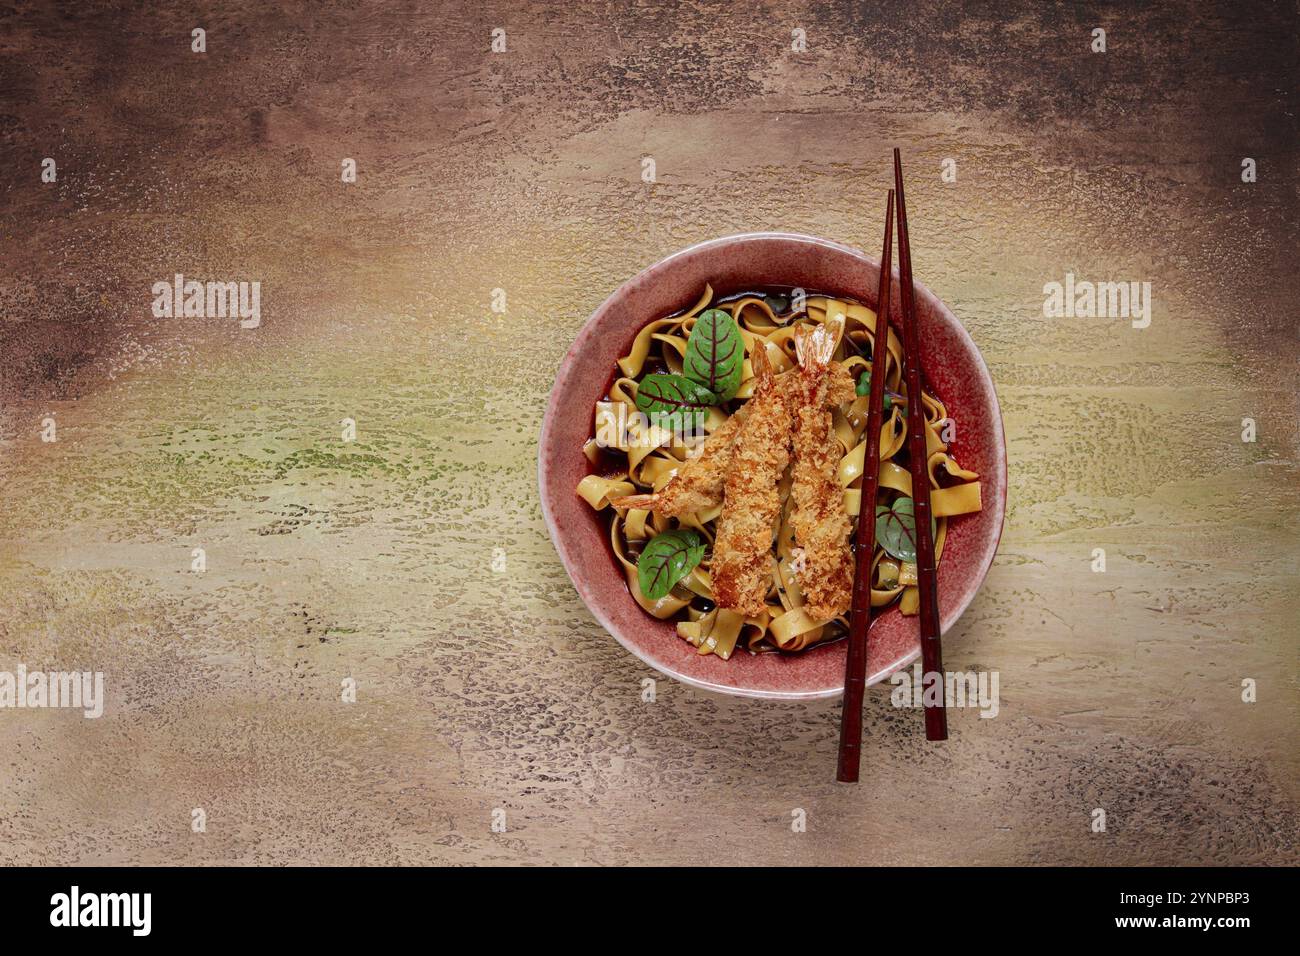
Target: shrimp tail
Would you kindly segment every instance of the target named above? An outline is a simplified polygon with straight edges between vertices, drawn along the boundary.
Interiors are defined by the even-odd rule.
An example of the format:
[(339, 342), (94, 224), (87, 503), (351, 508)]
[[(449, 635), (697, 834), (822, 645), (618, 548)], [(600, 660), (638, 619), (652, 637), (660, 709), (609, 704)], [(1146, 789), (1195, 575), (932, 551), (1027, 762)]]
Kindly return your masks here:
[(756, 380), (755, 393), (767, 390), (775, 380), (774, 372), (766, 352), (766, 348), (761, 342), (751, 355), (751, 362)]
[(661, 497), (657, 494), (637, 494), (610, 499), (610, 504), (617, 509), (637, 509), (654, 510)]
[(796, 354), (801, 368), (820, 373), (830, 365), (844, 327), (843, 319), (835, 318), (818, 326), (810, 332), (801, 327), (796, 333)]

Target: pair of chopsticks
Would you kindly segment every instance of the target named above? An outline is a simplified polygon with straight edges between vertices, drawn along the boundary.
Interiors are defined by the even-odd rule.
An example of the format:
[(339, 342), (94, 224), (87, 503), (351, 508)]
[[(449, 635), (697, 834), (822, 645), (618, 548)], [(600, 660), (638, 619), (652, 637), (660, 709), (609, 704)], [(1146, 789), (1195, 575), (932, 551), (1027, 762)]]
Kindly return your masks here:
[[(905, 354), (903, 371), (907, 389), (908, 441), (916, 533), (920, 631), (924, 683), (937, 673), (940, 686), (937, 704), (923, 708), (927, 740), (936, 741), (948, 738), (944, 702), (936, 572), (922, 387), (920, 332), (916, 314), (900, 150), (893, 149), (895, 189), (889, 192), (878, 288), (876, 325), (871, 365), (862, 494), (856, 534), (857, 567), (854, 579), (837, 775), (839, 782), (856, 782), (859, 777), (863, 702), (868, 651), (868, 631), (874, 616), (871, 601), (871, 561), (875, 543), (875, 516), (879, 479), (879, 436), (882, 425), (888, 332), (891, 321), (900, 330)], [(900, 291), (900, 316), (891, 315), (892, 242), (895, 198), (897, 202)]]

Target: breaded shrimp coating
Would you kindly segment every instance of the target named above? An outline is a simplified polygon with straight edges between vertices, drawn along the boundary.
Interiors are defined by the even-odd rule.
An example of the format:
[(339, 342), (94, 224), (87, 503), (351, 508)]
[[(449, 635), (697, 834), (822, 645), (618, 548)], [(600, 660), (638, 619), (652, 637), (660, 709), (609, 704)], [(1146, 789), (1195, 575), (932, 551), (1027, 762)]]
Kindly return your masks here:
[(619, 509), (639, 508), (674, 517), (714, 507), (722, 503), (725, 477), (732, 460), (735, 437), (739, 431), (740, 418), (734, 414), (706, 439), (700, 452), (696, 457), (688, 458), (664, 487), (658, 493), (634, 495), (611, 499), (611, 504)]
[(751, 358), (758, 380), (746, 419), (737, 436), (731, 466), (726, 478), (723, 508), (719, 521), (711, 568), (714, 597), (718, 605), (751, 617), (762, 614), (771, 581), (771, 549), (775, 524), (781, 505), (778, 483), (789, 463), (792, 425), (789, 410), (765, 352), (761, 346)]
[(793, 442), (794, 460), (792, 494), (795, 507), (791, 519), (796, 544), (804, 549), (804, 566), (798, 577), (806, 613), (815, 620), (827, 620), (846, 612), (851, 605), (853, 561), (848, 542), (851, 527), (835, 472), (839, 446), (831, 434), (831, 413), (828, 407), (828, 389), (832, 376), (832, 358), (839, 332), (830, 322), (799, 338), (797, 344), (800, 361), (797, 383), (791, 390), (796, 397)]

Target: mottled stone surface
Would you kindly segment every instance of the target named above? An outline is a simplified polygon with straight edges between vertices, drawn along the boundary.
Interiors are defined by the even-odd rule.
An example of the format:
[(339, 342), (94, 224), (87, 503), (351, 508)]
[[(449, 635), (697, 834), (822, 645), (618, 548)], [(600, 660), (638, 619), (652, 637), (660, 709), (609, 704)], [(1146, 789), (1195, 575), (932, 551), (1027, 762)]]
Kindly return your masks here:
[[(0, 17), (0, 399), (0, 668), (103, 669), (110, 694), (105, 717), (0, 709), (0, 863), (1297, 863), (1297, 532), (1295, 15), (1291, 4), (1184, 2), (1135, 11), (1077, 4), (587, 3), (213, 5), (15, 4)], [(966, 322), (998, 381), (1010, 447), (1010, 510), (1001, 553), (979, 598), (944, 643), (949, 667), (1001, 672), (1001, 714), (952, 713), (950, 743), (926, 745), (919, 714), (892, 709), (884, 687), (869, 694), (864, 782), (854, 789), (833, 783), (837, 707), (715, 699), (660, 680), (655, 703), (642, 701), (643, 668), (600, 630), (575, 596), (549, 542), (534, 495), (538, 417), (556, 366), (584, 317), (625, 277), (687, 243), (730, 232), (781, 227), (875, 248), (892, 145), (904, 148), (917, 275)], [(262, 282), (263, 325), (151, 317), (151, 284), (174, 275)], [(1143, 331), (1120, 319), (1044, 319), (1042, 285), (1066, 275), (1152, 282), (1155, 320)], [(40, 183), (41, 158), (57, 160), (58, 182)], [(506, 29), (507, 53), (488, 52), (493, 27)], [(1107, 29), (1108, 53), (1089, 52), (1095, 26)], [(1242, 157), (1258, 161), (1259, 182), (1241, 182)], [(357, 159), (358, 182), (339, 182), (344, 157)], [(192, 28), (207, 29), (207, 53), (190, 52)], [(357, 442), (340, 442), (340, 419), (356, 419)], [(358, 703), (339, 701), (346, 676), (358, 681)], [(1258, 681), (1258, 703), (1240, 701), (1242, 679)], [(1258, 442), (1241, 442), (1244, 416), (1258, 420)], [(194, 547), (207, 550), (207, 573), (189, 571)], [(207, 833), (190, 832), (194, 807), (207, 810)], [(1108, 811), (1106, 833), (1089, 832), (1095, 807)], [(654, 157), (659, 181), (641, 181), (642, 157)], [(792, 29), (807, 31), (807, 52), (790, 51)], [(57, 420), (57, 442), (39, 440), (45, 417)], [(494, 288), (507, 291), (506, 315), (490, 310)], [(807, 833), (790, 832), (795, 808), (807, 811)], [(491, 832), (493, 809), (506, 810), (507, 833)], [(1107, 550), (1106, 574), (1089, 570), (1097, 547)], [(940, 181), (943, 159), (956, 160), (957, 182)]]

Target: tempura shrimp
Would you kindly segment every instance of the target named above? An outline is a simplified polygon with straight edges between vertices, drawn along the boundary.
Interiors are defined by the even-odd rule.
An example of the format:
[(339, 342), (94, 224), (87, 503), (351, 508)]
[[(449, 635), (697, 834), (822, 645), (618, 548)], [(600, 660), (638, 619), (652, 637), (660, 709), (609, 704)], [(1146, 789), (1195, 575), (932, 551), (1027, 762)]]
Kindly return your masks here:
[(807, 614), (815, 620), (828, 620), (847, 611), (851, 603), (853, 558), (848, 542), (851, 527), (844, 503), (844, 495), (835, 475), (838, 445), (831, 432), (831, 413), (827, 404), (832, 358), (842, 326), (828, 322), (795, 340), (800, 367), (794, 388), (793, 484), (791, 493), (795, 507), (790, 517), (796, 544), (803, 548), (804, 562), (798, 578)]
[(711, 568), (714, 599), (720, 607), (732, 609), (750, 618), (762, 614), (772, 577), (770, 556), (775, 522), (782, 504), (777, 484), (789, 464), (792, 421), (781, 389), (761, 344), (751, 357), (757, 380), (747, 417), (736, 438), (731, 465), (726, 476), (723, 508), (718, 523)]
[(646, 509), (671, 518), (715, 507), (722, 503), (726, 473), (732, 461), (736, 436), (743, 416), (733, 415), (706, 439), (699, 455), (687, 459), (663, 488), (658, 493), (640, 494), (611, 499), (611, 504), (618, 509), (638, 508)]

